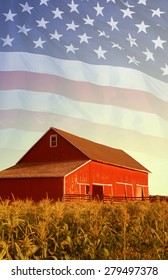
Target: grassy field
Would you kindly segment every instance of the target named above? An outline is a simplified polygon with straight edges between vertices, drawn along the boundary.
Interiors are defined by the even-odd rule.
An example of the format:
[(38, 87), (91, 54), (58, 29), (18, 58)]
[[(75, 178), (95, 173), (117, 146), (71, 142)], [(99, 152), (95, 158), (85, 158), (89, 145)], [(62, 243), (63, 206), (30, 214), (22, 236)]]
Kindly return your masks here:
[(6, 259), (25, 260), (31, 259), (35, 260), (54, 259), (86, 260), (109, 259), (162, 259), (160, 260), (168, 259), (168, 203), (164, 202), (151, 203), (147, 202), (131, 203), (106, 204), (95, 202), (75, 202), (71, 203), (53, 202), (47, 199), (35, 204), (31, 201), (22, 201), (18, 200), (11, 202), (7, 200), (0, 202), (0, 260)]

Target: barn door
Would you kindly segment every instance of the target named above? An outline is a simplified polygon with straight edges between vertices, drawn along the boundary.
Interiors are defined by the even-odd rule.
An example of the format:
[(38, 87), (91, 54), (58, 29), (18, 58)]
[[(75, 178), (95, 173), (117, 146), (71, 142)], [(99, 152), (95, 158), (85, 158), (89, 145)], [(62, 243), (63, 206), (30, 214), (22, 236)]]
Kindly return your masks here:
[(103, 186), (101, 185), (93, 185), (92, 192), (92, 198), (98, 200), (103, 200)]
[(138, 185), (136, 195), (137, 199), (141, 200), (141, 198), (142, 200), (144, 196), (143, 187), (139, 186)]

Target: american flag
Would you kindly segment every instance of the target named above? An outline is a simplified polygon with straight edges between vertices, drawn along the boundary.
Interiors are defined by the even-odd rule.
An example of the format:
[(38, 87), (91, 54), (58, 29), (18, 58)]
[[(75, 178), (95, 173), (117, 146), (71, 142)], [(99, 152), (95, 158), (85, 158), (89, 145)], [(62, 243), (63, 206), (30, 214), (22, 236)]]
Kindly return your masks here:
[[(168, 163), (168, 45), (168, 6), (166, 0), (60, 0), (32, 0), (6, 1), (0, 0), (0, 137), (1, 169), (17, 160), (49, 127), (54, 126), (89, 139), (131, 152), (144, 165), (153, 172), (153, 188), (157, 188), (162, 180), (163, 185), (168, 183), (168, 176), (164, 174)], [(161, 188), (155, 191), (161, 193)]]

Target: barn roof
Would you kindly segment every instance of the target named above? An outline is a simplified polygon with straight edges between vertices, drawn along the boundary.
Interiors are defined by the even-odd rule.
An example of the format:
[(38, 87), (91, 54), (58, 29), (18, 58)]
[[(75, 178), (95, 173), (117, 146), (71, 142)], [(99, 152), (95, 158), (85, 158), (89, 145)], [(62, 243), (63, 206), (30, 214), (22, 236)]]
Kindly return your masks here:
[(88, 161), (77, 160), (79, 161), (54, 162), (50, 162), (22, 163), (17, 164), (7, 169), (0, 172), (0, 177), (1, 179), (6, 178), (12, 179), (13, 178), (43, 178), (48, 177), (46, 178), (53, 177), (63, 177), (68, 174), (68, 173), (73, 171)]
[(145, 172), (151, 172), (125, 152), (122, 150), (103, 145), (77, 136), (59, 129), (52, 127), (51, 129), (55, 130), (54, 131), (62, 136), (68, 141), (72, 144), (88, 157), (89, 159), (100, 162), (113, 165), (122, 167), (130, 169), (137, 170)]

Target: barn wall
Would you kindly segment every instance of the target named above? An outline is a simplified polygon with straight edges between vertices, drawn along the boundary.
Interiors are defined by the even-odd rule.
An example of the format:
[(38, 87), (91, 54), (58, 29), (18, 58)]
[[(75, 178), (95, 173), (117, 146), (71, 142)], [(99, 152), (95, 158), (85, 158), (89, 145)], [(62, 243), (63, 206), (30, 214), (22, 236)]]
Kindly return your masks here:
[(67, 176), (66, 175), (65, 183), (66, 185), (65, 190), (66, 194), (84, 194), (85, 189), (83, 188), (87, 185), (91, 186), (90, 187), (90, 195), (92, 195), (93, 185), (103, 186), (103, 194), (109, 196), (135, 197), (142, 196), (147, 197), (149, 196), (148, 189), (148, 174), (143, 172), (136, 171), (122, 168), (91, 161)]
[[(23, 156), (19, 162), (19, 163), (28, 162), (38, 162), (57, 161), (74, 160), (83, 159), (87, 159), (87, 157), (71, 144), (67, 141), (61, 136), (51, 129), (26, 153), (24, 157)], [(52, 134), (57, 134), (57, 146), (55, 147), (50, 147), (50, 135), (54, 135)]]
[(11, 199), (13, 194), (15, 198), (24, 199), (28, 198), (31, 199), (31, 197), (34, 201), (38, 201), (47, 197), (56, 200), (60, 199), (61, 200), (62, 200), (63, 194), (63, 178), (32, 178), (30, 179), (10, 179), (0, 180), (0, 197), (3, 199)]
[[(65, 180), (63, 178), (42, 178), (20, 179), (0, 179), (0, 196), (3, 199), (12, 198), (11, 194), (13, 194), (15, 198), (25, 199), (28, 198), (33, 198), (33, 200), (38, 201), (44, 198), (48, 195), (49, 198), (57, 200), (59, 199), (62, 200), (63, 194), (65, 189), (65, 194), (93, 194), (93, 187), (95, 193), (95, 188), (103, 189), (103, 193), (105, 196), (136, 197), (149, 197), (148, 186), (148, 174), (141, 172), (126, 169), (103, 164), (96, 162), (88, 162), (73, 172), (65, 176)], [(64, 181), (65, 181), (65, 187), (63, 187)]]
[(66, 176), (65, 177), (65, 194), (81, 194), (81, 191), (84, 195), (85, 191), (81, 186), (81, 183), (83, 186), (90, 185), (92, 182), (90, 176), (90, 163), (86, 163), (81, 167), (79, 168), (75, 171), (71, 173)]

